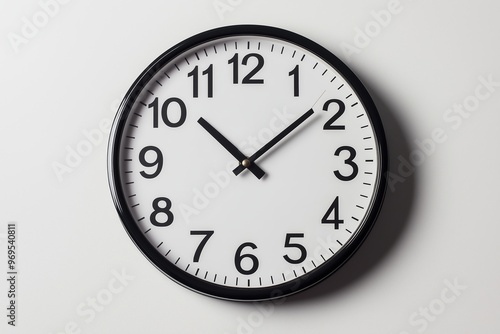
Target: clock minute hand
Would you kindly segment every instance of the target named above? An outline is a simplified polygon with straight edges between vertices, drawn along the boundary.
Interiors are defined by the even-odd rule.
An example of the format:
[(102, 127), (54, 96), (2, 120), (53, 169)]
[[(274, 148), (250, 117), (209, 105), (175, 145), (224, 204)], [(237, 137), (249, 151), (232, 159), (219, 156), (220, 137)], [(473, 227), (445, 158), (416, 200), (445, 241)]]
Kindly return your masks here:
[[(250, 166), (254, 165), (254, 161), (257, 159), (269, 150), (290, 133), (301, 124), (308, 118), (313, 115), (314, 111), (312, 108), (305, 113), (276, 136), (251, 156), (247, 159), (251, 162)], [(241, 164), (240, 160), (240, 165), (236, 167), (233, 171), (234, 175), (238, 175), (247, 167)]]
[(201, 116), (198, 120), (198, 123), (208, 132), (232, 155), (237, 159), (241, 166), (242, 164), (246, 166), (259, 180), (266, 174), (263, 170), (255, 164), (250, 162), (244, 154), (217, 130)]

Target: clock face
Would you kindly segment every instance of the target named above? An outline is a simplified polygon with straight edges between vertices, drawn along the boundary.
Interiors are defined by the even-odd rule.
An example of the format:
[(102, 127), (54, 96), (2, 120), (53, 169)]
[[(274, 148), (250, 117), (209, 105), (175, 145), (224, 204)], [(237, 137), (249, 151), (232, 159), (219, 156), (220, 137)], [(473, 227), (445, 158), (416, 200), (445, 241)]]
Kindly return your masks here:
[(109, 178), (114, 201), (127, 232), (147, 258), (174, 281), (201, 293), (221, 298), (241, 300), (263, 300), (290, 294), (311, 286), (338, 269), (361, 244), (373, 224), (381, 204), (385, 187), (383, 176), (386, 166), (385, 139), (377, 111), (367, 92), (350, 70), (328, 51), (304, 37), (280, 29), (260, 26), (233, 26), (213, 30), (194, 36), (169, 50), (153, 62), (134, 83), (121, 105), (112, 129), (109, 153)]

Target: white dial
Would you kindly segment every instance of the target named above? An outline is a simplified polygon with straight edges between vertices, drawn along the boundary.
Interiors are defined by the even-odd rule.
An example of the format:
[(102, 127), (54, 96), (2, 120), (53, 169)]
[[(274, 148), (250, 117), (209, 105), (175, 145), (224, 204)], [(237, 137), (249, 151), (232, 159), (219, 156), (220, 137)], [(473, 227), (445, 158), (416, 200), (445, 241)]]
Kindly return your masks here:
[(385, 187), (382, 176), (386, 166), (385, 141), (377, 111), (363, 86), (339, 60), (318, 45), (302, 37), (280, 29), (258, 26), (234, 26), (209, 31), (186, 40), (159, 57), (136, 81), (123, 101), (114, 124), (110, 145), (110, 182), (115, 202), (125, 227), (137, 245), (156, 266), (177, 282), (202, 293), (223, 298), (246, 300), (268, 299), (299, 291), (321, 280), (339, 267), (356, 249), (367, 234), (380, 207)]

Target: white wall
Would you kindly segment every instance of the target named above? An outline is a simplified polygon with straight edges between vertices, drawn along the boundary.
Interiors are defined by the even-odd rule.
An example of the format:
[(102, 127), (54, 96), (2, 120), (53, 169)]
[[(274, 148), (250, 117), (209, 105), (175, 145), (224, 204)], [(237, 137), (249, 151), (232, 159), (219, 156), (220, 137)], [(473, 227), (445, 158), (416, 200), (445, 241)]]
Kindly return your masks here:
[[(31, 1), (0, 2), (0, 150), (0, 267), (6, 268), (7, 222), (17, 222), (18, 233), (17, 327), (7, 326), (7, 281), (0, 280), (0, 332), (7, 333), (252, 333), (498, 333), (500, 329), (500, 262), (499, 174), (500, 72), (500, 2), (492, 0), (468, 1), (393, 0), (335, 1), (194, 0), (190, 1)], [(244, 23), (267, 24), (289, 29), (313, 39), (335, 53), (353, 69), (369, 89), (381, 113), (389, 142), (393, 177), (379, 221), (361, 250), (338, 272), (317, 287), (277, 303), (235, 303), (208, 298), (189, 291), (172, 282), (151, 265), (135, 247), (123, 229), (110, 198), (106, 172), (106, 145), (108, 128), (121, 98), (140, 72), (162, 52), (188, 36), (218, 26)], [(58, 176), (53, 163), (67, 164), (68, 153), (87, 142), (85, 133), (94, 129), (103, 135), (95, 138), (90, 154), (74, 161), (68, 172)], [(92, 304), (99, 297), (107, 303)]]

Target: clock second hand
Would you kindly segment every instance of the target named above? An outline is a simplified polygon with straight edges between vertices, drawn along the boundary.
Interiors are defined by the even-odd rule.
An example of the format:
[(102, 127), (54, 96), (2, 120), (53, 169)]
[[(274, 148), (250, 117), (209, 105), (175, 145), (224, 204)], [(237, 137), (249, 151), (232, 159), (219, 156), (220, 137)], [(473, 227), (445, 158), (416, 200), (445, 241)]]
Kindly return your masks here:
[(218, 141), (227, 151), (237, 159), (240, 164), (240, 166), (244, 166), (244, 168), (248, 168), (259, 180), (266, 174), (260, 167), (253, 163), (226, 138), (217, 130), (203, 118), (201, 116), (198, 120), (198, 123)]
[[(247, 159), (250, 163), (250, 167), (254, 165), (254, 161), (265, 153), (274, 146), (281, 140), (290, 133), (301, 124), (315, 112), (312, 108), (305, 113), (276, 136), (272, 139), (260, 149)], [(249, 168), (240, 162), (240, 165), (236, 167), (233, 171), (234, 175), (239, 175), (244, 169)]]

